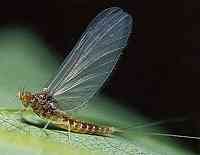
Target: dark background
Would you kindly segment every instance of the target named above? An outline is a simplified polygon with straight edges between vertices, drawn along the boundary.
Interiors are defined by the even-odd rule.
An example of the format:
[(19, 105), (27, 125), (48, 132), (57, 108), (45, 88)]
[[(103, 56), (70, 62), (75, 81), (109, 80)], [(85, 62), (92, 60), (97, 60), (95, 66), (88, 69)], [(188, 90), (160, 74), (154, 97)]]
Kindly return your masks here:
[[(95, 15), (107, 7), (116, 6), (121, 7), (137, 19), (137, 34), (130, 37), (129, 44), (119, 62), (111, 79), (104, 88), (104, 93), (110, 96), (124, 104), (131, 109), (136, 109), (153, 120), (164, 120), (169, 118), (188, 117), (190, 120), (186, 122), (181, 122), (165, 124), (170, 133), (198, 136), (200, 127), (199, 119), (200, 83), (200, 56), (199, 52), (200, 44), (199, 45), (200, 23), (200, 3), (192, 3), (192, 1), (184, 2), (184, 9), (182, 6), (183, 3), (163, 1), (140, 3), (136, 0), (110, 1), (104, 1), (98, 0), (94, 1), (86, 0), (65, 0), (49, 1), (45, 0), (41, 1), (31, 1), (11, 1), (1, 2), (0, 9), (0, 28), (15, 24), (20, 25), (24, 27), (28, 26), (42, 38), (46, 42), (49, 47), (54, 49), (63, 59), (74, 45), (81, 34), (87, 25)], [(183, 143), (194, 149), (200, 142), (193, 140), (185, 140)]]

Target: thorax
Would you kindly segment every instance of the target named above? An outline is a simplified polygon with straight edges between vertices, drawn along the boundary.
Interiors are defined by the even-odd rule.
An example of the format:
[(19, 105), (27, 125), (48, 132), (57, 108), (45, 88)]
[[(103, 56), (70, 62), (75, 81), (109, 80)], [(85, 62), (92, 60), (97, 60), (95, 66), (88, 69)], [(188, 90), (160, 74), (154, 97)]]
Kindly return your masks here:
[(33, 94), (30, 104), (31, 109), (32, 107), (33, 112), (40, 116), (48, 118), (49, 117), (50, 117), (55, 114), (56, 111), (58, 110), (56, 106), (56, 100), (52, 98), (54, 97), (48, 95), (48, 93), (44, 92), (40, 92), (42, 93)]

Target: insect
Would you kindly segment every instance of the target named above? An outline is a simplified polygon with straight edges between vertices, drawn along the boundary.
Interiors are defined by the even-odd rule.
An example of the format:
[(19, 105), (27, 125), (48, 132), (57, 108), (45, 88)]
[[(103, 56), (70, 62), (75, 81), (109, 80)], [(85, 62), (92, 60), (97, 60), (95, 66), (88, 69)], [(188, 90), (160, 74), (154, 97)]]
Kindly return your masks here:
[(132, 17), (121, 9), (117, 7), (113, 7), (105, 10), (98, 14), (87, 27), (86, 30), (82, 35), (80, 39), (61, 65), (54, 77), (43, 90), (37, 93), (33, 93), (23, 90), (18, 92), (18, 96), (26, 110), (29, 106), (35, 114), (43, 118), (48, 122), (45, 126), (46, 128), (50, 122), (59, 127), (73, 132), (106, 136), (112, 135), (112, 134), (117, 131), (114, 127), (101, 126), (72, 118), (69, 113), (74, 110), (78, 110), (89, 101), (101, 87), (112, 71), (120, 56), (121, 52), (127, 45), (128, 40), (132, 27)]

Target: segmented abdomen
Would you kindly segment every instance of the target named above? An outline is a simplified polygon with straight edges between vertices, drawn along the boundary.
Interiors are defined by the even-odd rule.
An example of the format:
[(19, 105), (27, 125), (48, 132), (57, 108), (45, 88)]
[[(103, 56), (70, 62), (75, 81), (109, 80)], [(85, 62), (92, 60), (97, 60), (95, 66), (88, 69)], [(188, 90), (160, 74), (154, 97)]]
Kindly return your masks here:
[(54, 120), (53, 123), (57, 126), (64, 129), (74, 132), (79, 133), (92, 134), (104, 136), (110, 136), (113, 132), (113, 128), (111, 127), (102, 127), (91, 123), (85, 122), (75, 119), (72, 118), (61, 112), (59, 115), (58, 113), (55, 115), (53, 116), (58, 116), (57, 119), (58, 119), (57, 122), (55, 117), (52, 119)]
[[(45, 119), (50, 120), (52, 123), (61, 128), (75, 132), (80, 133), (92, 134), (105, 136), (109, 136), (114, 132), (113, 127), (102, 127), (91, 123), (85, 122), (75, 119), (74, 119), (66, 114), (65, 112), (58, 109), (54, 106), (53, 101), (46, 102), (48, 101), (43, 99), (46, 94), (40, 94), (42, 93), (35, 95), (33, 99), (35, 99), (31, 102), (31, 106), (33, 110), (33, 112), (37, 114), (41, 117)], [(47, 99), (47, 97), (44, 98)]]

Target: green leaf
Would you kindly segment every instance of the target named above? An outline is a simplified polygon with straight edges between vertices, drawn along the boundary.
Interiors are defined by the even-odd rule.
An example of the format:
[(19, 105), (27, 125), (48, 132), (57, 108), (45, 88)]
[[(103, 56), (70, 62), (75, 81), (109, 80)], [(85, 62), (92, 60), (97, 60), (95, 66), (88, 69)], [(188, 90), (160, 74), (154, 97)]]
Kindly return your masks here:
[(10, 28), (0, 31), (0, 68), (1, 72), (0, 83), (0, 107), (0, 150), (1, 154), (29, 154), (33, 155), (60, 154), (79, 154), (83, 155), (94, 154), (132, 155), (192, 155), (192, 153), (182, 148), (173, 142), (172, 139), (161, 138), (153, 136), (148, 136), (146, 133), (153, 131), (162, 132), (162, 130), (153, 128), (149, 129), (134, 129), (135, 126), (148, 123), (148, 121), (136, 113), (130, 112), (128, 110), (108, 99), (103, 99), (104, 97), (91, 101), (88, 106), (80, 111), (72, 114), (75, 117), (87, 121), (99, 124), (111, 126), (121, 129), (128, 128), (121, 134), (114, 135), (111, 137), (107, 137), (83, 134), (74, 133), (55, 128), (52, 124), (46, 129), (42, 129), (45, 123), (45, 122), (31, 112), (21, 113), (20, 110), (21, 104), (16, 97), (16, 92), (20, 89), (24, 87), (29, 90), (35, 91), (41, 89), (57, 68), (59, 64), (56, 58), (41, 42), (31, 31), (17, 28), (13, 29)]
[[(57, 151), (57, 146), (67, 147), (69, 149), (62, 151), (67, 154), (75, 149), (77, 152), (77, 147), (81, 150), (88, 151), (86, 154), (91, 154), (95, 152), (101, 152), (101, 154), (114, 154), (126, 155), (131, 154), (162, 155), (162, 154), (177, 155), (192, 154), (187, 151), (183, 150), (177, 145), (170, 140), (166, 141), (163, 139), (156, 139), (156, 137), (146, 136), (140, 132), (136, 132), (124, 131), (124, 134), (120, 135), (116, 135), (112, 137), (105, 137), (92, 135), (72, 133), (68, 133), (68, 131), (58, 130), (51, 126), (47, 129), (41, 130), (45, 124), (41, 119), (30, 111), (23, 113), (23, 117), (20, 112), (16, 110), (12, 110), (2, 109), (0, 112), (0, 120), (1, 128), (16, 134), (15, 135), (11, 142), (20, 141), (14, 137), (21, 139), (21, 146), (27, 148), (27, 142), (23, 140), (29, 139), (31, 148), (33, 144), (31, 138), (34, 137), (34, 145), (36, 141), (35, 139), (39, 137), (38, 142), (37, 149), (32, 152), (37, 154), (39, 150), (43, 150), (43, 147), (48, 147), (52, 148), (52, 145), (56, 145), (54, 146), (55, 152)], [(105, 124), (112, 125), (119, 128), (123, 128), (129, 126), (135, 126), (135, 124), (144, 124), (144, 119), (136, 115), (129, 113), (121, 107), (114, 104), (108, 100), (96, 100), (89, 104), (91, 105), (84, 109), (80, 112), (75, 114), (75, 117), (81, 118), (90, 122), (95, 122), (99, 124)], [(46, 144), (42, 145), (44, 141), (41, 138), (45, 139), (45, 143)], [(60, 151), (62, 147), (58, 147)], [(84, 154), (79, 152), (76, 154)], [(147, 129), (144, 133), (148, 131)], [(21, 138), (19, 138), (21, 134)], [(65, 144), (66, 146), (62, 145)]]

